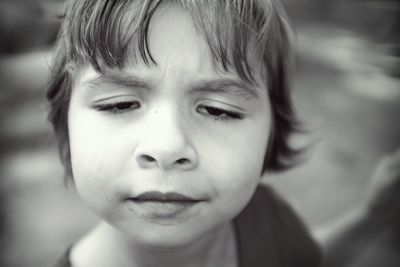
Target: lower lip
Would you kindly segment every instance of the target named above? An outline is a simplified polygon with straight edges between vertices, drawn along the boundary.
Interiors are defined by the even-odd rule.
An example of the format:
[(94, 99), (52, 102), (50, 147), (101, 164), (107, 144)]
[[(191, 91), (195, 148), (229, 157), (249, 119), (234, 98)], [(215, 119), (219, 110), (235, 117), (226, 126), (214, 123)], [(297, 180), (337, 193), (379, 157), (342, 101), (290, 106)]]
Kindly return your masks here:
[(189, 215), (196, 207), (200, 205), (201, 201), (197, 202), (180, 202), (158, 201), (141, 201), (129, 200), (129, 207), (131, 211), (140, 216), (152, 220), (165, 220), (182, 219), (186, 217), (185, 215)]

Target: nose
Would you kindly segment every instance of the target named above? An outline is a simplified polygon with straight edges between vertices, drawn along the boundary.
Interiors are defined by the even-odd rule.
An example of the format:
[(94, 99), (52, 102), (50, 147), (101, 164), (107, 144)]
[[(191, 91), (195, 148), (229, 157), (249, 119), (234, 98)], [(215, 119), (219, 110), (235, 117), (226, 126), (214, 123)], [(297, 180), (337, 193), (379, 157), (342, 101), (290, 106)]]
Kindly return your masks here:
[(139, 166), (146, 169), (157, 168), (164, 170), (176, 169), (177, 170), (190, 170), (196, 167), (198, 163), (197, 153), (196, 152), (190, 141), (190, 129), (184, 125), (184, 119), (180, 116), (178, 112), (162, 112), (158, 109), (144, 124), (143, 133), (135, 152), (135, 158)]

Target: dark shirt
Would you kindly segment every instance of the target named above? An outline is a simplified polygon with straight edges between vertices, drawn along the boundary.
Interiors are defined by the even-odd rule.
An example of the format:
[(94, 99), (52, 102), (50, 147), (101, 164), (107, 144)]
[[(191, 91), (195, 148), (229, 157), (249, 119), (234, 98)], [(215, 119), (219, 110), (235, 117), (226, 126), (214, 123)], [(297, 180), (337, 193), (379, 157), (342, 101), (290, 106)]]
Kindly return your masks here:
[[(234, 226), (237, 242), (239, 267), (317, 267), (321, 265), (322, 258), (319, 248), (311, 237), (305, 226), (290, 206), (285, 202), (269, 187), (264, 185), (259, 185), (253, 197), (245, 208), (234, 220)], [(69, 249), (60, 260), (55, 267), (72, 267), (69, 260)]]

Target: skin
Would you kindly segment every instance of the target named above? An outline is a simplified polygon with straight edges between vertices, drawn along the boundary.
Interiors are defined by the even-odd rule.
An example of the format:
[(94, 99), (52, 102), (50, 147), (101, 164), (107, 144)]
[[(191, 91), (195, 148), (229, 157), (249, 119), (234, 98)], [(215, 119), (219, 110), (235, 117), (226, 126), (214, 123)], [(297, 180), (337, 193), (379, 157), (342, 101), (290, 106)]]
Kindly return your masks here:
[[(223, 266), (235, 266), (234, 236), (231, 221), (247, 204), (259, 183), (271, 125), (270, 105), (265, 87), (257, 73), (257, 88), (244, 84), (235, 72), (224, 73), (216, 70), (207, 44), (196, 31), (189, 14), (177, 6), (170, 6), (155, 14), (150, 27), (150, 50), (157, 65), (146, 66), (143, 62), (128, 65), (120, 72), (111, 71), (104, 76), (97, 73), (89, 66), (83, 69), (76, 81), (71, 98), (68, 118), (72, 168), (76, 188), (83, 201), (106, 222), (78, 243), (71, 256), (78, 263), (89, 261), (81, 256), (95, 254), (98, 266), (116, 266), (116, 260), (120, 261), (118, 266)], [(142, 209), (129, 200), (147, 191), (176, 192), (197, 200), (196, 204), (181, 213), (164, 216), (158, 216), (151, 207)], [(221, 80), (234, 81), (236, 85), (222, 86)], [(162, 206), (155, 206), (154, 210), (165, 210)], [(212, 256), (215, 251), (224, 253)], [(230, 265), (220, 261), (231, 261)], [(113, 250), (105, 250), (112, 246)]]

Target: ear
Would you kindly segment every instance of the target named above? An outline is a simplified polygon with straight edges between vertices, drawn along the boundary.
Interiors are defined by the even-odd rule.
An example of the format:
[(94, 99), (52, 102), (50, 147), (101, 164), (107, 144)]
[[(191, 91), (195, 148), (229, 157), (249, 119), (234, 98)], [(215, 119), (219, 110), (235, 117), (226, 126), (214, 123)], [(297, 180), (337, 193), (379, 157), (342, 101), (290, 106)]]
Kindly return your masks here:
[(272, 115), (271, 122), (270, 133), (264, 158), (264, 161), (262, 170), (262, 174), (263, 176), (266, 172), (266, 171), (274, 168), (274, 162), (273, 164), (274, 159), (274, 155), (272, 154), (276, 153), (276, 148), (275, 150), (276, 142), (276, 135), (274, 118)]
[(71, 160), (70, 147), (68, 136), (63, 138), (66, 140), (61, 141), (63, 142), (59, 144), (59, 149), (61, 161), (64, 168), (64, 184), (67, 188), (71, 181), (73, 185), (74, 183)]

